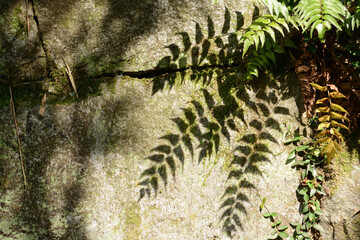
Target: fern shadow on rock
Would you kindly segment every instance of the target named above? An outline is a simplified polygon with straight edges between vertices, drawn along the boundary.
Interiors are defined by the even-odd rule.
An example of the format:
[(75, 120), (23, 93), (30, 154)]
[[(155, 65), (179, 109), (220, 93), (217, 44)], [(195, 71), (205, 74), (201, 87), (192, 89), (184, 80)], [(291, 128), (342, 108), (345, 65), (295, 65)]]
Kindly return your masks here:
[(275, 157), (275, 153), (271, 150), (275, 147), (279, 146), (278, 135), (283, 133), (282, 129), (277, 117), (279, 114), (286, 115), (290, 115), (289, 109), (278, 104), (282, 101), (279, 92), (280, 84), (274, 89), (265, 91), (267, 85), (270, 85), (268, 80), (261, 83), (266, 85), (259, 89), (256, 85), (250, 87), (253, 93), (255, 91), (255, 97), (251, 98), (245, 89), (240, 89), (237, 95), (242, 101), (246, 102), (248, 107), (252, 111), (249, 114), (251, 117), (247, 125), (246, 135), (241, 136), (237, 146), (234, 149), (233, 159), (229, 165), (229, 172), (227, 181), (228, 185), (222, 197), (223, 202), (220, 208), (222, 213), (220, 220), (222, 223), (224, 232), (231, 238), (235, 236), (237, 232), (243, 230), (243, 219), (248, 216), (247, 206), (251, 205), (250, 198), (248, 194), (254, 191), (257, 192), (256, 186), (252, 181), (263, 175), (260, 166), (265, 163), (271, 163), (271, 159)]
[[(224, 21), (223, 28), (220, 35), (216, 35), (212, 18), (208, 15), (207, 26), (207, 36), (205, 36), (199, 23), (195, 22), (195, 29), (194, 38), (193, 42), (188, 32), (180, 32), (176, 34), (181, 38), (182, 46), (173, 43), (167, 46), (171, 53), (171, 56), (164, 56), (158, 63), (156, 69), (167, 70), (167, 73), (157, 76), (153, 80), (153, 94), (163, 90), (167, 87), (171, 89), (176, 84), (181, 84), (187, 79), (193, 82), (207, 85), (211, 83), (217, 71), (229, 71), (234, 73), (239, 71), (240, 62), (241, 64), (240, 51), (241, 47), (239, 43), (235, 32), (229, 32), (231, 19), (229, 10), (226, 7), (224, 15)], [(242, 13), (237, 12), (237, 28), (241, 28), (244, 25)], [(231, 68), (237, 65), (238, 68)]]
[(184, 169), (187, 153), (190, 155), (192, 160), (197, 162), (198, 164), (218, 153), (222, 138), (230, 141), (231, 135), (230, 131), (236, 131), (236, 125), (234, 120), (238, 115), (238, 106), (235, 108), (230, 107), (222, 102), (218, 102), (208, 90), (202, 89), (202, 101), (194, 99), (189, 103), (187, 107), (182, 109), (183, 115), (184, 116), (170, 119), (177, 127), (177, 132), (164, 135), (158, 139), (163, 142), (151, 150), (151, 154), (146, 159), (151, 162), (151, 166), (142, 172), (140, 179), (140, 199), (146, 196), (150, 197), (152, 192), (156, 195), (161, 181), (166, 189), (168, 183), (170, 172), (175, 181), (176, 173), (178, 168)]
[[(171, 56), (166, 56), (159, 61), (158, 68), (168, 68), (172, 72), (153, 78), (153, 94), (189, 81), (202, 86), (200, 99), (193, 99), (183, 110), (183, 116), (172, 119), (173, 123), (177, 126), (177, 131), (160, 137), (161, 143), (152, 150), (147, 160), (151, 162), (150, 167), (143, 171), (140, 177), (140, 200), (146, 196), (156, 195), (159, 190), (161, 181), (167, 188), (170, 172), (175, 180), (177, 169), (184, 166), (186, 153), (190, 154), (191, 158), (199, 163), (217, 153), (223, 142), (233, 143), (246, 128), (246, 134), (240, 137), (233, 151), (233, 158), (228, 167), (227, 187), (221, 199), (220, 214), (220, 220), (223, 230), (229, 237), (233, 237), (236, 232), (243, 229), (243, 219), (248, 213), (247, 209), (251, 200), (248, 194), (252, 191), (257, 191), (253, 178), (262, 176), (260, 165), (266, 163), (270, 163), (275, 154), (270, 146), (279, 146), (278, 135), (283, 134), (281, 124), (278, 120), (278, 116), (290, 115), (290, 109), (280, 106), (280, 102), (294, 96), (294, 93), (288, 93), (287, 81), (280, 81), (261, 78), (253, 81), (251, 85), (246, 83), (240, 54), (241, 48), (235, 33), (229, 33), (230, 14), (226, 8), (224, 16), (225, 20), (220, 36), (216, 36), (212, 19), (208, 17), (208, 32), (207, 37), (202, 33), (201, 26), (195, 22), (195, 43), (192, 43), (189, 33), (183, 32), (179, 33), (183, 43), (183, 47), (173, 44), (168, 46), (171, 52)], [(236, 12), (237, 20), (236, 30), (241, 29), (245, 20), (240, 12)]]

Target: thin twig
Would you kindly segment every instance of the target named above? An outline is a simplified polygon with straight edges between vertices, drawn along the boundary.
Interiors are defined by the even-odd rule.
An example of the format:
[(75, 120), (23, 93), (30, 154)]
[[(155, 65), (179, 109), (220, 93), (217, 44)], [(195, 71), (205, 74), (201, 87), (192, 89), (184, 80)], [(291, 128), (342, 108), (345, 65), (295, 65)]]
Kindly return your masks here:
[(43, 80), (41, 81), (37, 81), (29, 82), (25, 82), (13, 85), (11, 86), (14, 87), (26, 85), (38, 83), (40, 84), (41, 83), (51, 82), (47, 80)]
[(71, 72), (70, 68), (65, 59), (66, 58), (63, 58), (64, 64), (65, 62), (66, 67), (65, 69), (68, 76), (70, 80), (71, 84), (73, 88), (77, 98), (78, 98), (78, 95), (74, 79)]
[(13, 100), (12, 92), (11, 87), (9, 87), (10, 95), (10, 110), (12, 111), (17, 134), (18, 143), (20, 158), (22, 170), (24, 181), (25, 189), (27, 189), (27, 183), (25, 171), (24, 166), (24, 162), (23, 162), (21, 146), (19, 132), (18, 126), (16, 118), (15, 108)]
[(28, 0), (24, 0), (26, 1), (26, 17), (27, 33), (27, 38), (28, 52), (30, 52), (30, 39), (29, 41), (30, 35), (30, 29), (29, 16), (28, 12), (29, 8), (29, 2)]

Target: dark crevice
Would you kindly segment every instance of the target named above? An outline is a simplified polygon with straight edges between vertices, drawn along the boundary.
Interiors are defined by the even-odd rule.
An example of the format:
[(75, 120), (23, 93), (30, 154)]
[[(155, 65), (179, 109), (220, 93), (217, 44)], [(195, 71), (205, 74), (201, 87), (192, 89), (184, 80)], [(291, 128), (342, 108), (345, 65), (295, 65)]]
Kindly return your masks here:
[[(152, 69), (140, 71), (119, 71), (112, 73), (106, 73), (100, 74), (93, 76), (93, 79), (99, 79), (109, 77), (126, 76), (139, 79), (148, 79), (162, 76), (167, 74), (178, 73), (184, 72), (188, 70), (195, 71), (207, 70), (216, 69), (229, 69), (240, 66), (239, 62), (227, 65), (210, 65), (196, 66), (192, 66), (184, 68), (164, 68)], [(40, 84), (42, 83), (49, 82), (46, 76), (37, 78), (35, 81), (30, 82), (26, 82), (18, 84), (12, 85), (12, 87), (20, 86), (30, 84), (36, 83)], [(52, 73), (49, 70), (48, 73)], [(45, 56), (45, 57), (47, 61), (47, 57)]]
[(42, 48), (44, 52), (46, 61), (46, 72), (49, 77), (54, 65), (53, 61), (51, 61), (51, 56), (50, 58), (49, 52), (44, 43), (43, 38), (42, 31), (41, 33), (39, 21), (37, 16), (36, 13), (34, 2), (33, 0), (29, 0), (32, 6), (33, 18), (36, 24), (37, 29), (38, 33), (39, 40)]
[(152, 78), (164, 75), (165, 74), (177, 73), (184, 72), (188, 70), (197, 71), (212, 69), (226, 69), (236, 67), (237, 67), (241, 64), (235, 63), (234, 64), (224, 65), (210, 65), (196, 66), (192, 66), (184, 68), (163, 68), (153, 69), (141, 71), (124, 71), (126, 72), (119, 71), (115, 73), (107, 73), (95, 76), (95, 78), (109, 77), (122, 76), (128, 76), (134, 78), (144, 79), (148, 78)]

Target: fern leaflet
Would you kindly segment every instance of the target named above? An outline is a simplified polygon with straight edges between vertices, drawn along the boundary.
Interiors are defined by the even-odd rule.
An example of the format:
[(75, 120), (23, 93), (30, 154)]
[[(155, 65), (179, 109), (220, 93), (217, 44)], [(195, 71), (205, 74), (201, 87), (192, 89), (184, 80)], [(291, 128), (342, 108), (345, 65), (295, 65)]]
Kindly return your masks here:
[(344, 18), (348, 15), (348, 11), (344, 5), (338, 0), (301, 0), (295, 8), (295, 14), (299, 17), (300, 21), (304, 23), (302, 27), (304, 32), (310, 28), (310, 33), (311, 39), (315, 28), (317, 32), (320, 41), (325, 42), (325, 33), (330, 30), (332, 26), (336, 27), (340, 31), (342, 31), (342, 26), (341, 26), (344, 22)]

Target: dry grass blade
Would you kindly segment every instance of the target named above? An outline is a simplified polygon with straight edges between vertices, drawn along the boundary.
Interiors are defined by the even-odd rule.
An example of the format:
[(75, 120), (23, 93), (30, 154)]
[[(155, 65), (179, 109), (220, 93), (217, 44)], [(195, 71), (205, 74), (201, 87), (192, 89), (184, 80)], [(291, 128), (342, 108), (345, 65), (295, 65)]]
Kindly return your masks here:
[(25, 0), (26, 2), (26, 17), (27, 33), (27, 40), (28, 48), (28, 52), (30, 52), (30, 30), (29, 15), (28, 10), (29, 12), (29, 0)]
[(65, 71), (66, 69), (66, 73), (67, 73), (70, 80), (71, 84), (73, 88), (77, 98), (78, 98), (78, 95), (74, 79), (71, 72), (69, 65), (67, 63), (63, 57), (63, 60), (66, 66)]
[(41, 104), (39, 111), (39, 114), (42, 115), (44, 114), (45, 110), (45, 102), (46, 104), (47, 97), (46, 93), (45, 93), (42, 99)]
[(17, 137), (18, 141), (19, 152), (21, 164), (24, 181), (25, 188), (27, 189), (27, 183), (26, 176), (25, 172), (23, 159), (22, 154), (20, 139), (16, 116), (14, 103), (13, 100), (12, 92), (11, 87), (9, 87), (10, 95), (10, 110), (12, 111), (14, 119), (14, 123), (16, 128)]

